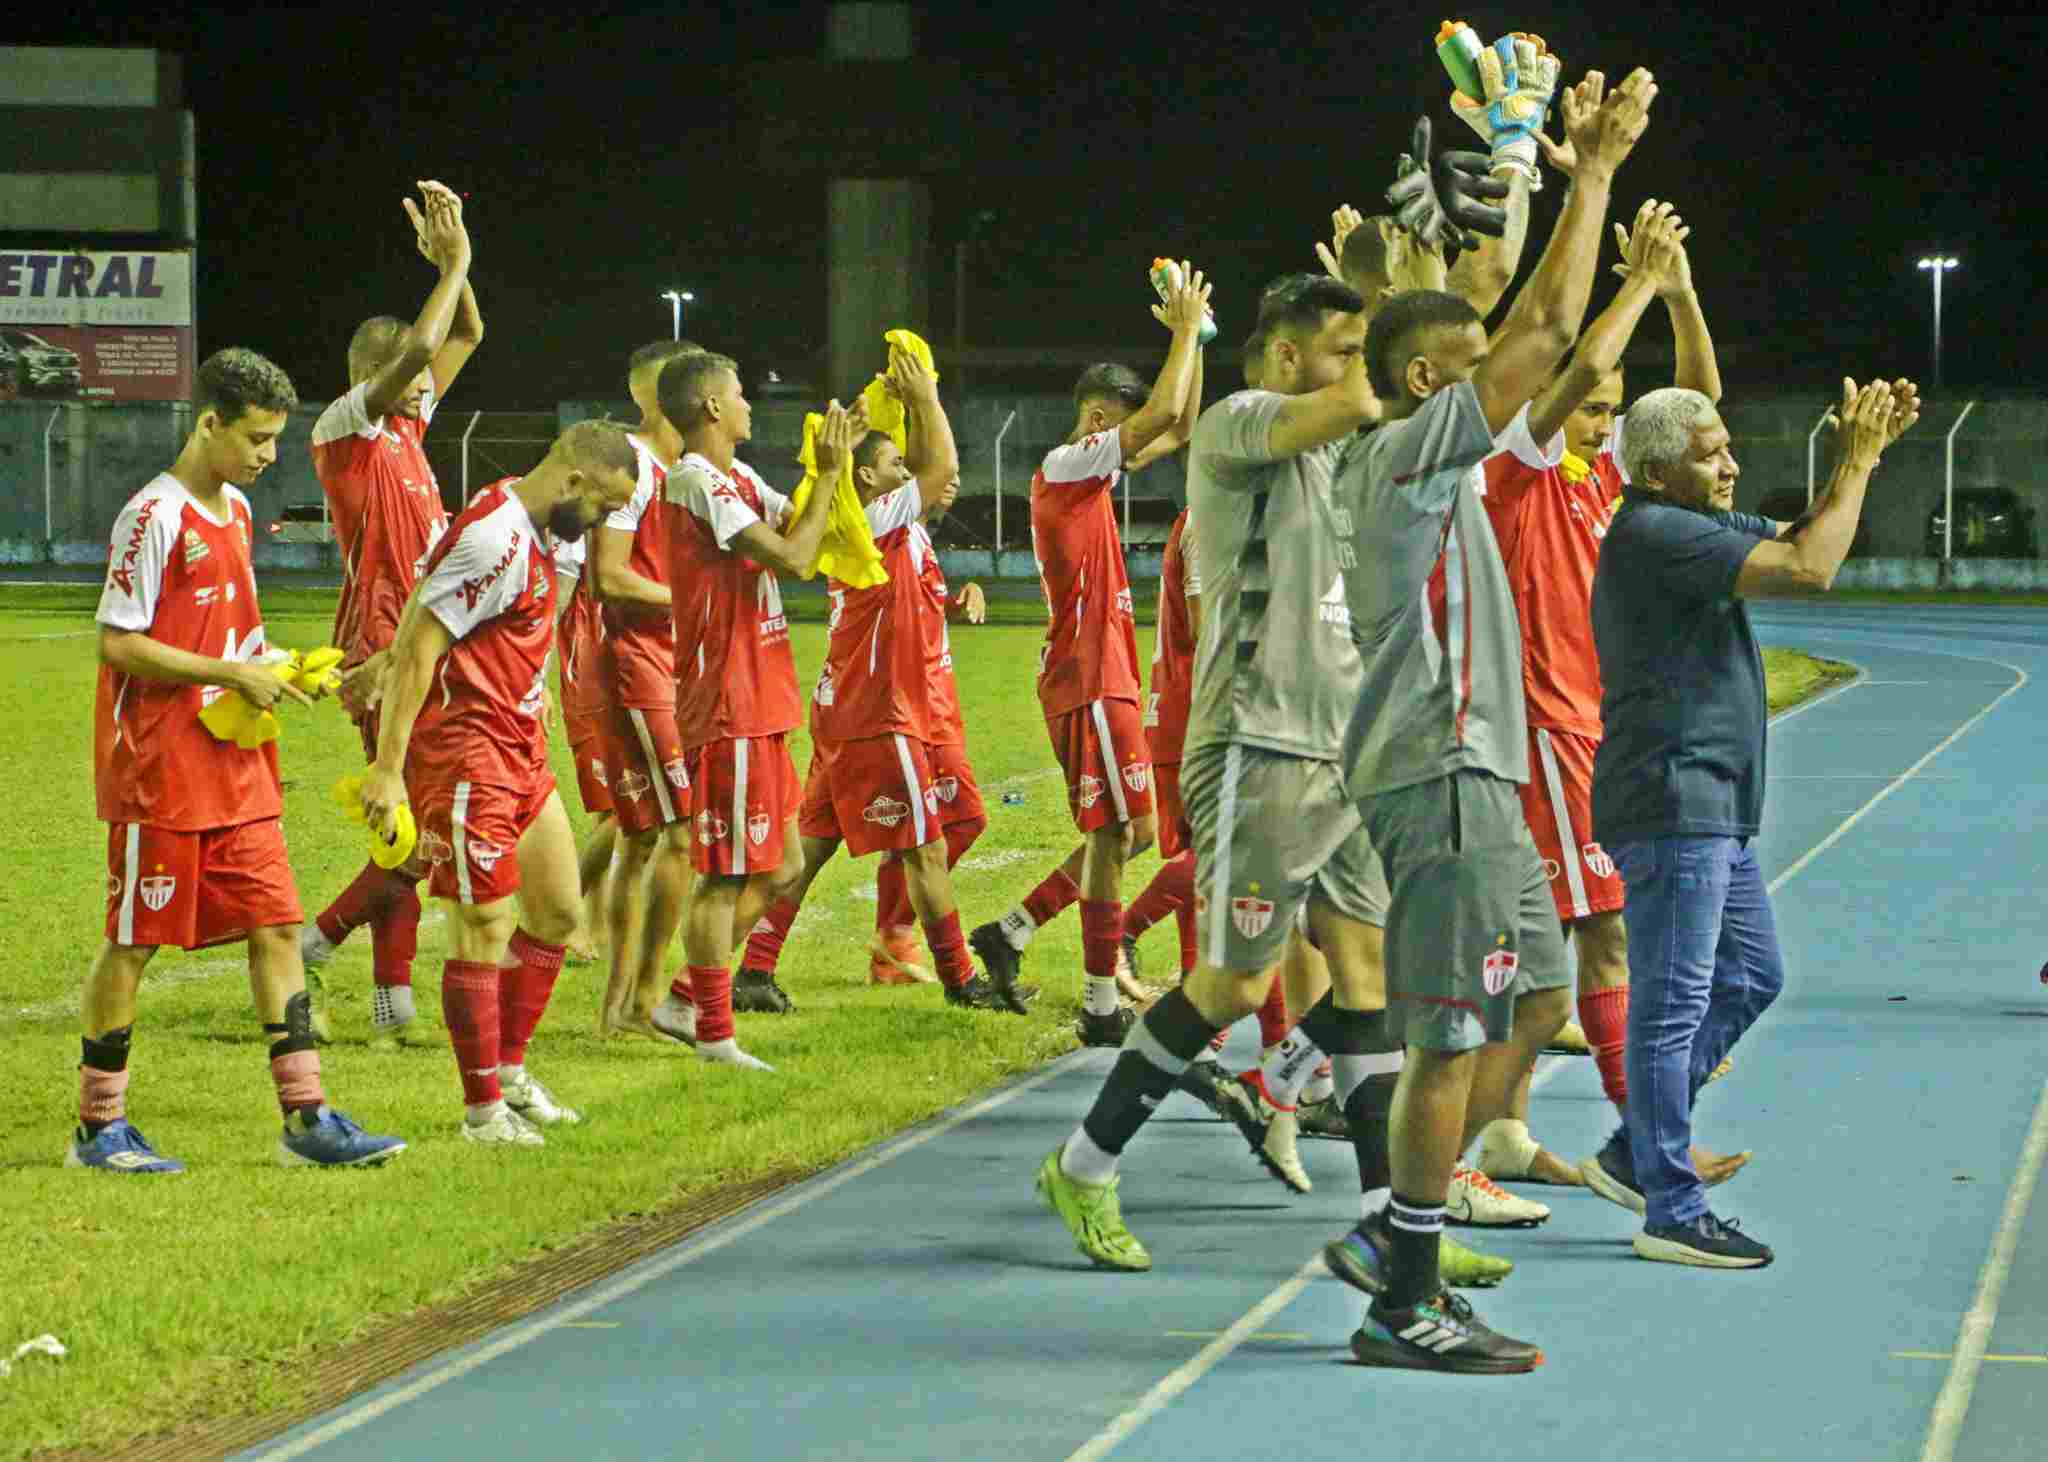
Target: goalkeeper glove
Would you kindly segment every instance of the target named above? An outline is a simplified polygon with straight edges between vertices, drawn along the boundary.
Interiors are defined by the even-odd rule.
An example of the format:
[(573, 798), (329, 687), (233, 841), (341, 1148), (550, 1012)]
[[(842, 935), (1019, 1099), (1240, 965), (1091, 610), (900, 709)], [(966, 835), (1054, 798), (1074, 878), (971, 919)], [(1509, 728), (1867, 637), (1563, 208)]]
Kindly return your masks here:
[(1451, 109), (1488, 143), (1493, 166), (1511, 166), (1528, 178), (1532, 191), (1541, 187), (1535, 134), (1542, 129), (1559, 80), (1561, 62), (1537, 35), (1514, 32), (1480, 51), (1473, 61), (1486, 95), (1476, 99), (1460, 89), (1454, 90)]

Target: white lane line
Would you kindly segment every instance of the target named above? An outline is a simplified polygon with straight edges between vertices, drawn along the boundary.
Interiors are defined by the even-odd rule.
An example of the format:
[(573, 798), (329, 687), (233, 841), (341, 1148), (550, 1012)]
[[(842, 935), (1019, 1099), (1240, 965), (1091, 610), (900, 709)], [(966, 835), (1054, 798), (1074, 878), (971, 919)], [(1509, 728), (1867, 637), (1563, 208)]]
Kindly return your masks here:
[(1768, 724), (1774, 727), (1798, 716), (1847, 692), (1861, 687), (1869, 683), (1867, 669), (1848, 661), (1841, 661), (1837, 663), (1851, 664), (1857, 673), (1851, 679), (1805, 701), (1768, 717)]
[(346, 1409), (329, 1422), (297, 1438), (255, 1454), (269, 1462), (280, 1462), (312, 1452), (556, 1329), (581, 1320), (688, 1264), (725, 1248), (775, 1220), (806, 1207), (851, 1182), (1063, 1075), (1085, 1051), (1079, 1051), (919, 1132), (900, 1138), (829, 1176), (802, 1184), (798, 1192), (764, 1205), (737, 1222), (721, 1224), (714, 1233), (682, 1245), (589, 1291), (583, 1298), (504, 1331), (487, 1345), (451, 1360), (395, 1391)]
[(1953, 1362), (1933, 1409), (1920, 1462), (1950, 1462), (1965, 1419), (1979, 1371), (1984, 1362), (2005, 1283), (2011, 1271), (2033, 1191), (2048, 1151), (2048, 1082), (2044, 1086), (1981, 1276), (1973, 1304), (1962, 1320)]

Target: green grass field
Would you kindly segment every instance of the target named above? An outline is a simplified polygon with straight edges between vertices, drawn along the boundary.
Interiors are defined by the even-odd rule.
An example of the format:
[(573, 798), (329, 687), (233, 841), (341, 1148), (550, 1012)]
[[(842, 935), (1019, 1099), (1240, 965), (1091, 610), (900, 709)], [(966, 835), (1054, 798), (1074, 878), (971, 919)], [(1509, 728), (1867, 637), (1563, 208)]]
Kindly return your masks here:
[[(339, 1040), (323, 1054), (331, 1098), (373, 1129), (407, 1136), (412, 1150), (383, 1170), (328, 1173), (276, 1168), (277, 1115), (239, 948), (158, 956), (142, 989), (129, 1113), (157, 1146), (191, 1165), (180, 1180), (125, 1180), (63, 1169), (59, 1159), (76, 1109), (77, 988), (104, 926), (105, 834), (94, 820), (90, 762), (94, 591), (19, 589), (0, 592), (0, 632), (18, 749), (0, 767), (0, 920), (11, 945), (0, 989), (0, 1190), (8, 1240), (0, 1249), (0, 1355), (37, 1333), (54, 1332), (72, 1352), (62, 1363), (31, 1359), (0, 1383), (0, 1455), (79, 1446), (98, 1452), (187, 1421), (285, 1407), (304, 1394), (305, 1359), (610, 1222), (777, 1170), (818, 1168), (1073, 1046), (1070, 1023), (1080, 987), (1079, 923), (1065, 918), (1035, 944), (1026, 967), (1047, 989), (1028, 1018), (948, 1010), (937, 987), (874, 989), (865, 984), (875, 865), (837, 860), (818, 881), (782, 959), (782, 981), (802, 1007), (793, 1018), (742, 1016), (744, 1044), (780, 1068), (772, 1077), (705, 1068), (683, 1049), (601, 1040), (593, 1033), (605, 973), (591, 965), (566, 971), (530, 1061), (587, 1120), (537, 1152), (482, 1151), (460, 1142), (461, 1092), (447, 1051), (369, 1052), (368, 941), (358, 938), (328, 969)], [(1011, 623), (955, 630), (956, 669), (991, 825), (957, 875), (964, 924), (971, 927), (1018, 899), (1075, 841), (1031, 689), (1040, 629), (1012, 607)], [(360, 764), (356, 737), (336, 705), (290, 714), (283, 744), (287, 829), (304, 904), (315, 913), (361, 865), (362, 836), (334, 813), (327, 789)], [(294, 648), (323, 642), (331, 613), (329, 596), (293, 590), (266, 600), (272, 641)], [(421, 1011), (437, 1025), (444, 916), (429, 907), (415, 973)], [(1813, 689), (1827, 667), (1774, 653), (1772, 702)], [(825, 633), (815, 621), (793, 629), (800, 672), (815, 673)], [(1171, 926), (1147, 939), (1148, 971), (1175, 966)], [(1134, 872), (1127, 898), (1158, 865), (1148, 854)], [(1022, 1193), (1029, 1173), (994, 1175)]]

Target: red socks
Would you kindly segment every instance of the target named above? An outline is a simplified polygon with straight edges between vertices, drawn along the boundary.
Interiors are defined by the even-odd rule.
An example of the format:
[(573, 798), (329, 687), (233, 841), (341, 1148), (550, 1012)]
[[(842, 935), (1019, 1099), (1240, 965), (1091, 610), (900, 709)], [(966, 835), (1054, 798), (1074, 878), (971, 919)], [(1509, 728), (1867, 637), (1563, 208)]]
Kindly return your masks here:
[(1284, 1041), (1292, 1028), (1286, 1003), (1283, 981), (1276, 973), (1264, 1003), (1257, 1012), (1262, 1052)]
[(1130, 906), (1125, 921), (1125, 932), (1135, 936), (1184, 908), (1191, 908), (1194, 894), (1195, 862), (1193, 851), (1187, 850), (1162, 865), (1146, 888)]
[(729, 1039), (735, 1034), (731, 1002), (731, 971), (725, 967), (705, 967), (689, 965), (688, 975), (698, 1009), (697, 1036), (701, 1045)]
[(879, 868), (876, 881), (877, 903), (875, 926), (877, 932), (885, 932), (918, 922), (908, 893), (907, 878), (902, 859), (885, 856)]
[(373, 957), (373, 981), (378, 986), (410, 986), (422, 908), (416, 885), (408, 878), (386, 875), (397, 880), (381, 906), (372, 910), (370, 921)]
[(1114, 979), (1123, 929), (1123, 909), (1120, 902), (1082, 899), (1080, 903), (1084, 973), (1091, 977)]
[(1581, 1027), (1593, 1051), (1605, 1094), (1617, 1106), (1625, 1106), (1627, 1099), (1625, 1054), (1629, 989), (1625, 986), (1580, 993), (1577, 1004)]
[(1022, 909), (1031, 920), (1034, 928), (1042, 929), (1063, 910), (1081, 898), (1080, 887), (1065, 872), (1063, 867), (1055, 870), (1023, 900)]
[(493, 964), (448, 960), (444, 966), (442, 997), (444, 1017), (455, 1051), (466, 1103), (472, 1106), (488, 1105), (503, 1098), (496, 1071), (500, 1063), (500, 969)]
[(942, 983), (949, 988), (958, 988), (965, 985), (973, 976), (973, 966), (957, 911), (938, 919), (924, 922), (922, 926)]
[(685, 965), (672, 980), (670, 988), (670, 995), (687, 1004), (696, 1005), (696, 994), (690, 978), (689, 968)]
[(1180, 950), (1180, 966), (1183, 979), (1193, 972), (1198, 960), (1199, 936), (1194, 910), (1191, 901), (1175, 910)]
[(354, 880), (316, 920), (321, 933), (331, 943), (340, 944), (353, 931), (384, 913), (395, 900), (411, 895), (417, 907), (416, 880), (401, 871), (387, 871), (367, 862)]
[(564, 946), (540, 943), (521, 929), (513, 935), (505, 962), (500, 965), (501, 1047), (499, 1059), (501, 1065), (517, 1066), (523, 1064), (526, 1049), (546, 1009), (563, 963)]
[[(772, 903), (752, 929), (742, 959), (745, 968), (775, 972), (783, 946), (799, 909), (798, 902), (784, 896)], [(902, 876), (899, 864), (884, 862), (884, 874), (878, 877), (878, 890), (889, 868), (897, 867), (897, 883), (902, 886)], [(907, 896), (905, 892), (905, 922), (909, 922)]]

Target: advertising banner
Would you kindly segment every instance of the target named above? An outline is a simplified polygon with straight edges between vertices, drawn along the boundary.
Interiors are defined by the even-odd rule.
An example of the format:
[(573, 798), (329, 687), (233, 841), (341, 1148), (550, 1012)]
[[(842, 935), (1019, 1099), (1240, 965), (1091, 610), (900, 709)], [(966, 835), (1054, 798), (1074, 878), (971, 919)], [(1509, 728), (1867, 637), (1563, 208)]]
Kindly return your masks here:
[(184, 251), (69, 252), (55, 249), (0, 253), (0, 400), (175, 401), (190, 397), (194, 364), (192, 255)]

